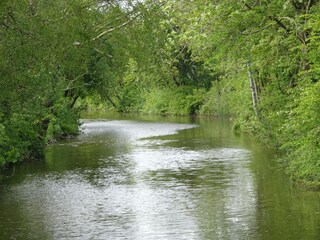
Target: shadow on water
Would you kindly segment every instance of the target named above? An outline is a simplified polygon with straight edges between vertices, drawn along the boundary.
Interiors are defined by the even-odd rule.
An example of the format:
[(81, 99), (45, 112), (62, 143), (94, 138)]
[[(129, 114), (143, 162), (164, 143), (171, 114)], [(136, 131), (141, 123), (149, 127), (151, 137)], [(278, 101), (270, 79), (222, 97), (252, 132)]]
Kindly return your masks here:
[(124, 115), (99, 115), (93, 120), (84, 120), (82, 134), (74, 139), (61, 142), (47, 149), (45, 160), (18, 165), (14, 176), (0, 183), (0, 239), (320, 239), (320, 196), (318, 192), (310, 192), (294, 187), (283, 173), (275, 168), (275, 153), (260, 146), (246, 136), (234, 136), (231, 131), (231, 123), (224, 120), (177, 118)]

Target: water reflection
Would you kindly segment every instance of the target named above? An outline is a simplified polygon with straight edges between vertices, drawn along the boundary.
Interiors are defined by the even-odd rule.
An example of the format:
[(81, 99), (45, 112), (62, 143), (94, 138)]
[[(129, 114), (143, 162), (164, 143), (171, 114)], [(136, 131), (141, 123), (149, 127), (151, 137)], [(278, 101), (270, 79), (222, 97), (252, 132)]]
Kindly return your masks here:
[[(182, 190), (184, 197), (180, 197), (176, 200), (192, 214), (192, 218), (196, 223), (198, 228), (197, 232), (205, 239), (239, 239), (240, 236), (244, 238), (252, 236), (256, 233), (256, 191), (252, 175), (249, 169), (250, 160), (250, 156), (249, 152), (238, 149), (215, 149), (206, 151), (196, 152), (192, 150), (184, 150), (173, 148), (162, 148), (161, 151), (150, 150), (137, 151), (131, 155), (133, 159), (143, 165), (140, 169), (148, 170), (148, 175), (143, 175), (147, 183), (160, 191), (164, 189), (175, 189), (175, 192)], [(142, 163), (142, 152), (146, 152), (149, 157)]]
[[(61, 143), (47, 150), (45, 161), (17, 169), (15, 177), (6, 181), (0, 185), (0, 239), (160, 239), (283, 239), (283, 234), (279, 233), (277, 226), (267, 219), (271, 219), (278, 223), (283, 215), (271, 197), (280, 195), (281, 189), (274, 193), (270, 189), (279, 186), (279, 178), (272, 178), (264, 183), (264, 174), (270, 177), (272, 173), (265, 173), (269, 168), (264, 160), (258, 164), (259, 156), (255, 156), (253, 152), (242, 148), (241, 139), (232, 136), (230, 131), (224, 130), (218, 125), (206, 125), (166, 123), (139, 121), (118, 120), (108, 121), (84, 121), (82, 134), (78, 138)], [(280, 196), (277, 202), (287, 203)], [(314, 217), (312, 227), (320, 218)], [(267, 184), (274, 185), (263, 189)], [(294, 211), (289, 214), (297, 216)]]

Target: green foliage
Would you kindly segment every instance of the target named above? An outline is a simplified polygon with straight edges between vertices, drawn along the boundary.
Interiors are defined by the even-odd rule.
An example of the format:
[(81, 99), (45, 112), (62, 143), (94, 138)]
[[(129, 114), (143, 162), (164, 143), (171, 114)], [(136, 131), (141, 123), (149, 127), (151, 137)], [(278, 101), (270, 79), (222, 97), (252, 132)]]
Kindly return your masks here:
[(286, 141), (283, 145), (283, 149), (288, 153), (287, 157), (288, 171), (294, 178), (313, 186), (320, 187), (320, 162), (319, 158), (320, 154), (320, 107), (320, 82), (303, 89), (303, 92), (299, 98), (295, 100), (296, 107), (290, 111), (284, 125), (284, 133), (287, 137)]
[(201, 105), (202, 105), (205, 97), (206, 92), (205, 89), (194, 89), (190, 87), (180, 87), (175, 89), (174, 88), (152, 89), (146, 96), (146, 103), (143, 109), (143, 112), (155, 114), (165, 114), (184, 115), (188, 115), (197, 114)]
[(17, 162), (25, 158), (35, 156), (39, 156), (42, 154), (43, 144), (42, 140), (38, 134), (39, 128), (32, 116), (17, 114), (12, 114), (11, 119), (5, 119), (5, 117), (1, 119), (4, 124), (0, 124), (0, 137), (1, 141), (0, 148), (0, 159), (1, 165), (12, 162)]
[[(252, 103), (250, 97), (250, 92), (248, 86), (248, 80), (245, 71), (241, 70), (233, 73), (231, 68), (230, 73), (224, 76), (220, 76), (219, 80), (213, 81), (210, 90), (206, 94), (206, 98), (203, 106), (201, 107), (200, 114), (205, 115), (228, 116), (238, 116), (242, 115), (244, 116), (250, 114), (252, 111)], [(241, 99), (241, 101), (238, 100)]]
[(128, 111), (132, 112), (136, 112), (140, 111), (144, 103), (144, 93), (143, 89), (140, 88), (139, 85), (133, 83), (127, 85), (122, 89), (118, 106), (117, 110), (121, 112), (128, 112)]
[(45, 141), (46, 143), (50, 143), (54, 142), (59, 139), (71, 136), (76, 135), (78, 134), (79, 120), (79, 112), (73, 110), (67, 107), (64, 107), (64, 105), (60, 105), (60, 107), (56, 106), (53, 112), (45, 116), (45, 120), (44, 121), (48, 122), (48, 123), (45, 135)]

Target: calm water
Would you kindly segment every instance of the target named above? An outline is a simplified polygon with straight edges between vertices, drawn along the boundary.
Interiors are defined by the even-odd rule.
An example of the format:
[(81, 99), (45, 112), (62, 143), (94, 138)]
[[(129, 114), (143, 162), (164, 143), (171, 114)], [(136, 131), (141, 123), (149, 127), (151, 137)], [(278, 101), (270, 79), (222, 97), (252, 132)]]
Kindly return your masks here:
[(60, 143), (47, 149), (45, 160), (22, 164), (15, 169), (14, 176), (0, 183), (0, 239), (134, 239), (138, 240), (149, 239), (314, 239), (320, 239), (320, 193), (308, 191), (292, 185), (286, 176), (274, 167), (276, 157), (271, 151), (260, 146), (247, 137), (232, 135), (229, 122), (218, 120), (191, 120), (186, 118), (174, 119), (161, 118), (155, 119), (142, 119), (138, 117), (104, 116), (104, 119), (84, 120), (83, 133), (77, 138)]

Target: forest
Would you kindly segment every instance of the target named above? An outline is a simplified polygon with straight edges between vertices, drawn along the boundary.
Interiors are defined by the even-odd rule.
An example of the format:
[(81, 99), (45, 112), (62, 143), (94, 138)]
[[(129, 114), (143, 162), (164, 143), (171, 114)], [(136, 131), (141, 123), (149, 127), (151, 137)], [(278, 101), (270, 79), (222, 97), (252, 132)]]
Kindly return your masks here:
[(137, 112), (144, 114), (190, 115), (231, 118), (234, 123), (234, 131), (240, 134), (245, 133), (251, 134), (264, 143), (280, 151), (282, 157), (279, 165), (295, 181), (312, 188), (320, 188), (320, 3), (316, 0), (244, 0), (240, 1), (226, 0), (143, 0), (57, 0), (53, 1), (37, 0), (11, 1), (1, 0), (0, 5), (0, 163), (2, 169), (23, 160), (41, 157), (46, 146), (79, 133), (80, 112), (90, 109), (104, 111)]

